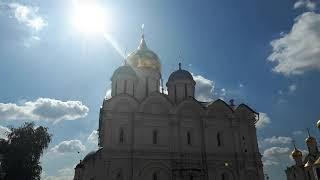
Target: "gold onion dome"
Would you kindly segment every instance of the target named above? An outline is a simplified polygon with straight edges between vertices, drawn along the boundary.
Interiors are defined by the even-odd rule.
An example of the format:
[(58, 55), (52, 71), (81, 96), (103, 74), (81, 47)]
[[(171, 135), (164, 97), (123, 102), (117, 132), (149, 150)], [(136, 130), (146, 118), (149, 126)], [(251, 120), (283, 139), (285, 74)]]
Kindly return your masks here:
[(314, 165), (320, 165), (320, 156), (314, 163)]
[(320, 128), (320, 120), (318, 120), (316, 125), (319, 130)]
[(144, 37), (144, 35), (142, 35), (142, 38), (140, 44), (136, 50), (128, 55), (127, 58), (127, 60), (128, 64), (134, 68), (147, 68), (155, 70), (160, 72), (161, 71), (161, 67), (160, 60), (156, 53), (155, 53), (147, 47)]
[(307, 137), (305, 141), (307, 144), (314, 145), (316, 144), (316, 139), (314, 137), (310, 136), (308, 136), (308, 139)]
[(307, 168), (312, 166), (312, 163), (309, 159), (306, 164), (303, 166)]
[(291, 154), (293, 158), (301, 158), (302, 156), (302, 152), (295, 147)]

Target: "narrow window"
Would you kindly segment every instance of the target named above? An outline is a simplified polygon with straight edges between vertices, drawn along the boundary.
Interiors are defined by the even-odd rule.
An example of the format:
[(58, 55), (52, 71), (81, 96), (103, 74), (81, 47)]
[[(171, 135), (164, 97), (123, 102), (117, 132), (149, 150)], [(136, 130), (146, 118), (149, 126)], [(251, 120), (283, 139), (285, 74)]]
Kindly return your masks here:
[(228, 174), (224, 173), (223, 173), (221, 177), (222, 180), (228, 180)]
[(124, 93), (127, 93), (127, 80), (125, 80), (124, 85)]
[(187, 98), (187, 84), (185, 84), (185, 98)]
[(191, 134), (188, 130), (187, 135), (187, 144), (190, 145), (191, 145)]
[(117, 82), (116, 80), (115, 87), (115, 95), (117, 95)]
[(116, 178), (116, 180), (122, 180), (122, 173), (120, 172), (118, 172)]
[(120, 128), (119, 139), (119, 143), (122, 144), (124, 143), (124, 132), (123, 128)]
[(158, 178), (157, 173), (153, 173), (153, 175), (152, 180), (158, 180)]
[(176, 84), (174, 87), (174, 94), (175, 102), (177, 102), (177, 93)]
[(320, 178), (320, 168), (316, 168), (316, 173), (319, 180)]
[(219, 133), (217, 133), (217, 144), (220, 148), (221, 144), (221, 134)]
[(309, 170), (308, 173), (308, 180), (311, 180), (311, 175)]
[(157, 130), (154, 130), (153, 133), (153, 144), (158, 144), (158, 134)]

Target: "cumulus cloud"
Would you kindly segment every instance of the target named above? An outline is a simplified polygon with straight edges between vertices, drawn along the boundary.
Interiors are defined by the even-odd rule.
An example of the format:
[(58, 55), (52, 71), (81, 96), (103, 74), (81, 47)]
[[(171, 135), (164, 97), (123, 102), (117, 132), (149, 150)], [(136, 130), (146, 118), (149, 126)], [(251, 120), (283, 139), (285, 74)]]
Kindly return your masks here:
[(265, 142), (269, 144), (290, 144), (292, 142), (292, 138), (291, 137), (287, 137), (279, 136), (278, 137), (274, 136), (273, 137), (264, 139), (264, 143)]
[(51, 149), (52, 152), (65, 153), (74, 153), (81, 152), (85, 151), (86, 148), (85, 147), (80, 140), (71, 140), (67, 141), (63, 141), (61, 142), (57, 145), (52, 148)]
[(299, 130), (295, 130), (297, 131), (293, 131), (292, 134), (295, 135), (299, 135), (303, 134), (303, 131)]
[(320, 14), (313, 12), (306, 12), (296, 18), (293, 26), (290, 32), (286, 34), (284, 34), (281, 38), (273, 40), (271, 43), (273, 50), (272, 54), (268, 58), (269, 61), (276, 63), (276, 65), (273, 69), (273, 71), (287, 75), (297, 75), (302, 74), (307, 71), (314, 70), (320, 70)]
[(105, 99), (110, 99), (111, 97), (111, 89), (107, 89), (105, 97)]
[(89, 112), (89, 108), (84, 105), (79, 101), (62, 101), (54, 99), (46, 98), (40, 98), (35, 101), (28, 101), (20, 105), (15, 104), (11, 103), (6, 104), (4, 103), (0, 103), (0, 119), (9, 120), (44, 120), (57, 122), (63, 120), (73, 120), (87, 116), (88, 112)]
[(15, 19), (20, 23), (25, 25), (33, 29), (34, 30), (39, 31), (43, 29), (44, 27), (48, 25), (48, 23), (43, 17), (39, 15), (39, 7), (30, 6), (19, 4), (21, 3), (13, 3), (7, 4), (9, 5), (7, 6), (13, 10)]
[(262, 112), (259, 112), (259, 119), (255, 125), (256, 125), (256, 128), (260, 129), (265, 127), (266, 126), (271, 123), (271, 120), (267, 114)]
[(54, 176), (49, 176), (44, 172), (42, 173), (41, 178), (41, 179), (46, 180), (72, 180), (74, 176), (74, 170), (71, 168), (66, 168), (58, 170), (57, 174)]
[(10, 132), (11, 134), (11, 130), (8, 128), (0, 125), (0, 139), (6, 139), (7, 141), (7, 137)]
[(214, 82), (211, 80), (207, 79), (200, 75), (193, 75), (194, 81), (196, 82), (195, 91), (195, 95), (197, 100), (205, 102), (207, 101), (211, 101), (213, 98), (214, 87)]
[(280, 163), (274, 160), (268, 159), (265, 160), (263, 160), (263, 165), (266, 166), (272, 166), (277, 165)]
[(264, 149), (263, 156), (267, 158), (272, 158), (282, 155), (288, 155), (290, 150), (288, 147), (273, 147), (269, 148), (265, 150)]
[(96, 144), (97, 146), (98, 142), (98, 131), (97, 130), (93, 130), (91, 134), (88, 136), (87, 141), (93, 144)]
[(317, 6), (318, 5), (314, 2), (310, 0), (298, 0), (294, 5), (294, 9), (305, 8), (312, 11), (316, 10)]
[(289, 85), (288, 89), (289, 87), (289, 92), (291, 92), (291, 93), (295, 91), (296, 91), (297, 87), (296, 84), (293, 84)]

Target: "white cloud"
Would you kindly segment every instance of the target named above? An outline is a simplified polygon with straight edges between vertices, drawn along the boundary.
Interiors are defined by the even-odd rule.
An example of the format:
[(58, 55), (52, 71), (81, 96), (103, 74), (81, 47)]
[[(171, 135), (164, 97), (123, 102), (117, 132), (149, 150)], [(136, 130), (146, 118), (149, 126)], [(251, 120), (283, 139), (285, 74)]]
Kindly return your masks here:
[(226, 94), (226, 90), (227, 89), (223, 88), (221, 90), (221, 96), (225, 96)]
[(25, 102), (20, 105), (15, 104), (11, 103), (6, 104), (4, 103), (0, 103), (0, 119), (7, 120), (44, 120), (57, 122), (63, 120), (73, 120), (87, 116), (88, 112), (89, 112), (89, 108), (84, 105), (79, 101), (62, 101), (53, 99), (45, 98), (40, 98), (35, 101), (29, 101)]
[(16, 3), (11, 3), (7, 5), (14, 11), (14, 16), (17, 20), (18, 22), (23, 24), (37, 31), (39, 31), (43, 29), (44, 27), (48, 25), (48, 23), (43, 17), (39, 15), (38, 10), (39, 12), (39, 7), (36, 7), (24, 5), (14, 2)]
[(265, 160), (263, 160), (263, 165), (266, 166), (272, 166), (277, 165), (280, 163), (274, 160), (268, 159)]
[(93, 130), (91, 134), (88, 136), (87, 141), (93, 144), (96, 144), (97, 146), (98, 142), (98, 131), (97, 130)]
[(291, 30), (288, 34), (284, 34), (281, 38), (273, 40), (271, 43), (273, 50), (272, 54), (268, 58), (268, 60), (277, 64), (273, 69), (276, 72), (281, 73), (285, 75), (295, 75), (302, 74), (307, 71), (314, 70), (320, 70), (320, 14), (312, 12), (306, 12), (296, 18), (293, 26)]
[(195, 95), (197, 100), (205, 102), (206, 101), (211, 101), (213, 98), (214, 86), (214, 82), (211, 80), (207, 79), (200, 75), (193, 75), (193, 78), (196, 83), (195, 90)]
[(263, 156), (266, 158), (273, 158), (277, 156), (284, 155), (288, 155), (290, 150), (288, 147), (273, 147), (269, 148), (265, 150), (264, 151)]
[(271, 144), (288, 144), (292, 143), (292, 139), (291, 137), (287, 137), (279, 136), (278, 137), (274, 136), (273, 137), (264, 139), (264, 142)]
[(299, 130), (295, 130), (297, 131), (293, 131), (292, 134), (295, 135), (299, 135), (303, 134), (303, 131)]
[(291, 93), (295, 91), (296, 91), (297, 87), (296, 84), (292, 84), (287, 88), (289, 88), (289, 92), (291, 92)]
[(256, 128), (260, 128), (259, 129), (263, 128), (272, 122), (271, 121), (271, 120), (267, 114), (262, 112), (259, 112), (259, 119), (256, 124)]
[(41, 179), (46, 180), (72, 180), (74, 176), (74, 170), (71, 168), (66, 168), (58, 170), (57, 175), (53, 176), (46, 176), (48, 175), (44, 172), (42, 173), (41, 178)]
[(294, 9), (303, 8), (305, 8), (312, 11), (316, 10), (317, 6), (318, 5), (314, 2), (310, 0), (298, 0), (294, 5)]
[(107, 89), (105, 97), (105, 99), (110, 99), (111, 97), (111, 92), (112, 90), (111, 89)]
[(9, 128), (5, 127), (0, 125), (0, 139), (7, 139), (7, 136), (11, 131)]
[(85, 147), (80, 140), (71, 140), (67, 141), (63, 141), (61, 142), (57, 145), (52, 148), (51, 147), (51, 151), (61, 153), (74, 153), (81, 152), (85, 151), (86, 148)]

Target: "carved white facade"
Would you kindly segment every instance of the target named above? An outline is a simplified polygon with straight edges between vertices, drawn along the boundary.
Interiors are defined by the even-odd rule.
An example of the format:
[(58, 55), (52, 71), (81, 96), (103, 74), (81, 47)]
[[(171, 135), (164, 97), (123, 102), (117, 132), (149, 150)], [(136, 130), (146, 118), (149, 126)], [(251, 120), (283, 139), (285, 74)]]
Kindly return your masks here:
[(220, 99), (213, 102), (199, 102), (194, 97), (196, 84), (191, 74), (179, 66), (179, 69), (171, 74), (167, 83), (168, 95), (161, 90), (161, 65), (158, 56), (147, 47), (143, 35), (141, 42), (137, 50), (127, 56), (126, 64), (116, 69), (112, 77), (112, 97), (104, 100), (100, 110), (99, 129), (99, 150), (88, 154), (76, 167), (74, 180), (171, 180), (175, 179), (206, 180), (264, 180), (263, 169), (258, 146), (255, 126), (257, 113), (243, 103), (236, 107), (232, 104), (228, 105)]

